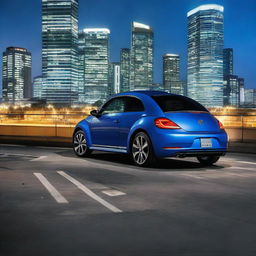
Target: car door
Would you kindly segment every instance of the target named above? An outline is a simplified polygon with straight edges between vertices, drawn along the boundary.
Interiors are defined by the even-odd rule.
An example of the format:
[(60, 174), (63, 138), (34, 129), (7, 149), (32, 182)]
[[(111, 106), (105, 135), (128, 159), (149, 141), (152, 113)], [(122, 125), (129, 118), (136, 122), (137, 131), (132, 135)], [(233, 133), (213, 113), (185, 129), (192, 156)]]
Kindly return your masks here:
[(90, 126), (92, 139), (92, 142), (94, 146), (119, 146), (120, 144), (119, 124), (121, 115), (124, 111), (124, 99), (121, 97), (117, 97), (119, 98), (114, 98), (109, 101), (104, 105), (100, 111), (100, 116), (98, 117), (93, 117), (90, 122)]
[(120, 117), (119, 131), (120, 133), (120, 146), (125, 147), (127, 146), (127, 142), (129, 133), (131, 128), (135, 122), (145, 115), (145, 111), (144, 106), (142, 101), (136, 97), (132, 96), (126, 96), (125, 98), (124, 96), (125, 103), (125, 107), (124, 111)]

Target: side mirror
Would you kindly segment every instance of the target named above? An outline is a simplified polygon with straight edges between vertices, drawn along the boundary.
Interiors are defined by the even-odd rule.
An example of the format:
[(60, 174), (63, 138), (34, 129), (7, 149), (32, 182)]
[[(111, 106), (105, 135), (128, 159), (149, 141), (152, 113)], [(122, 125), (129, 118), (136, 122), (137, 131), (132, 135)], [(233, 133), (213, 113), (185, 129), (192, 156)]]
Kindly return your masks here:
[(99, 111), (94, 109), (95, 110), (93, 110), (89, 113), (93, 116), (98, 117), (100, 116)]

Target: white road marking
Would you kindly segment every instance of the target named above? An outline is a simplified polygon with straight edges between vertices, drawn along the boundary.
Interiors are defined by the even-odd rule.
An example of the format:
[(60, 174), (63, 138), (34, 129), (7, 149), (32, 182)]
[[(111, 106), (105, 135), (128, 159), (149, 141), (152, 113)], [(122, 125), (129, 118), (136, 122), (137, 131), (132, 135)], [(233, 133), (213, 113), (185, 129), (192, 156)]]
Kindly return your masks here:
[(182, 176), (184, 176), (198, 179), (206, 179), (203, 177), (194, 175), (190, 174), (192, 175), (188, 174), (182, 174)]
[(104, 206), (113, 212), (117, 213), (121, 213), (122, 211), (113, 205), (109, 203), (97, 195), (92, 191), (84, 185), (69, 175), (67, 174), (63, 171), (57, 171), (57, 173), (58, 173), (67, 179), (75, 185), (80, 189), (86, 194), (93, 199), (97, 201)]
[(34, 174), (44, 186), (53, 197), (58, 203), (68, 203), (68, 202), (52, 184), (40, 173), (34, 173)]
[(256, 162), (242, 161), (237, 161), (238, 163), (242, 163), (249, 164), (256, 165)]
[(39, 161), (47, 157), (48, 156), (40, 156), (36, 158), (29, 161)]
[(101, 192), (109, 196), (114, 197), (112, 196), (117, 196), (126, 195), (126, 193), (116, 190), (112, 189), (107, 189), (109, 190), (104, 190)]

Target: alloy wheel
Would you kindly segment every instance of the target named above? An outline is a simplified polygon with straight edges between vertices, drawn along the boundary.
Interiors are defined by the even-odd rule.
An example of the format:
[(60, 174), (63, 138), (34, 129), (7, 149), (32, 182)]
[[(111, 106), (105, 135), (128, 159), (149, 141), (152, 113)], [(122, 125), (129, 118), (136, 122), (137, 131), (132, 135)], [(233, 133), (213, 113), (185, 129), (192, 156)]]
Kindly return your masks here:
[(81, 156), (85, 154), (87, 150), (87, 143), (84, 135), (83, 132), (80, 131), (75, 134), (73, 144), (74, 144), (73, 146), (76, 153)]
[(132, 145), (132, 153), (134, 161), (139, 165), (143, 165), (147, 160), (149, 155), (149, 145), (147, 139), (142, 135), (140, 135), (136, 137), (135, 138)]

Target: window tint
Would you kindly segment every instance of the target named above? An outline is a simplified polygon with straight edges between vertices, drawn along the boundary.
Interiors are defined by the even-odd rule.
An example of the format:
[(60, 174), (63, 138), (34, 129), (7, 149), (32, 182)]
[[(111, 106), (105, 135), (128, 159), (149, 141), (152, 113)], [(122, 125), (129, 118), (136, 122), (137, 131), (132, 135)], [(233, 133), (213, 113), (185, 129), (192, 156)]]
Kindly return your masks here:
[(171, 96), (167, 95), (169, 96), (152, 96), (152, 97), (157, 103), (159, 105), (163, 112), (180, 111), (206, 111), (208, 112), (202, 105), (191, 99), (184, 97), (175, 95)]
[(123, 111), (128, 112), (139, 112), (144, 111), (144, 107), (142, 102), (138, 99), (134, 97), (125, 97), (125, 110)]
[(108, 102), (103, 106), (102, 113), (103, 114), (115, 113), (124, 112), (125, 106), (125, 102), (124, 98), (116, 98), (114, 99), (113, 99)]

